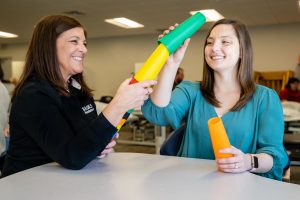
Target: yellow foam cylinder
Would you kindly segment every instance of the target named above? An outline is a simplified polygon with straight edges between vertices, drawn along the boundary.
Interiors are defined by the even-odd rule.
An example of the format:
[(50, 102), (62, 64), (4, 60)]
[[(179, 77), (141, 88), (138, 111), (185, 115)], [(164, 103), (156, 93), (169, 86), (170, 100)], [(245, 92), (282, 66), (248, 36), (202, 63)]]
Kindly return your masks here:
[(144, 64), (138, 71), (135, 75), (134, 78), (139, 82), (146, 80), (154, 80), (158, 74), (165, 63), (169, 56), (169, 52), (165, 46), (162, 43), (158, 45), (158, 46), (146, 61)]
[(210, 134), (211, 139), (214, 152), (216, 158), (226, 158), (234, 156), (232, 154), (228, 154), (220, 153), (219, 152), (220, 149), (227, 148), (231, 147), (227, 134), (222, 121), (221, 118), (217, 117), (215, 117), (208, 120), (208, 127)]

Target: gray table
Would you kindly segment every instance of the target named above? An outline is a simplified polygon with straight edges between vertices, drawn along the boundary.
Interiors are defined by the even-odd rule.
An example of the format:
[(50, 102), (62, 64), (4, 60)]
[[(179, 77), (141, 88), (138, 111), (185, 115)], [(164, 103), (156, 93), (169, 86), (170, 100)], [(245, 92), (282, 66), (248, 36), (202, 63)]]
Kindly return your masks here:
[(68, 200), (88, 200), (92, 199), (117, 200), (152, 200), (156, 199), (173, 200), (195, 199), (212, 200), (248, 200), (252, 199), (261, 200), (280, 200), (287, 199), (292, 200), (300, 198), (300, 186), (288, 183), (285, 183), (260, 177), (247, 172), (239, 174), (229, 174), (218, 172), (214, 161), (195, 159), (131, 153), (114, 153), (105, 158), (93, 161), (83, 169), (78, 171), (67, 170), (54, 163), (49, 164), (18, 173), (0, 180), (0, 193), (1, 199), (6, 200), (12, 199), (31, 200), (39, 199), (48, 200), (55, 200), (59, 199)]

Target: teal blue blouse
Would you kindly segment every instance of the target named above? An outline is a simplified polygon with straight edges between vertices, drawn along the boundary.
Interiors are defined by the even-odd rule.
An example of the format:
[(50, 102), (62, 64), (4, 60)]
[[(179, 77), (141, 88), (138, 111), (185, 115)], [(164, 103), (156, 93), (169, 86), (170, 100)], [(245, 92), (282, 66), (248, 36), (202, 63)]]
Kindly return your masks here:
[[(272, 156), (274, 160), (273, 168), (269, 172), (259, 175), (274, 179), (281, 180), (284, 168), (288, 162), (288, 158), (283, 144), (284, 124), (282, 107), (278, 96), (275, 91), (260, 85), (256, 85), (256, 90), (252, 97), (243, 108), (238, 111), (234, 111), (228, 112), (221, 117), (231, 145), (241, 150), (245, 153), (266, 153)], [(178, 156), (207, 159), (215, 159), (208, 129), (207, 121), (211, 118), (217, 116), (214, 106), (207, 102), (200, 91), (200, 83), (184, 81), (176, 87), (172, 94), (170, 102), (166, 107), (157, 107), (149, 98), (142, 107), (142, 111), (146, 119), (155, 124), (163, 126), (170, 125), (175, 129), (179, 127), (184, 119), (188, 125), (179, 151)]]

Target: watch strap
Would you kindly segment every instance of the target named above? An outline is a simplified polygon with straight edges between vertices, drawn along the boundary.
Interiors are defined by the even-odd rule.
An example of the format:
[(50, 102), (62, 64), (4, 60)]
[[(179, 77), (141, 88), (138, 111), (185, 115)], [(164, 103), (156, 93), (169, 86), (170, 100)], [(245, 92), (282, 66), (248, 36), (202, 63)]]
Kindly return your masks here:
[(259, 166), (258, 161), (258, 157), (253, 155), (252, 157), (253, 159), (253, 168), (256, 168), (256, 170)]
[(248, 171), (252, 172), (257, 171), (255, 170), (259, 167), (258, 158), (258, 157), (252, 154), (249, 154), (251, 158), (251, 169)]

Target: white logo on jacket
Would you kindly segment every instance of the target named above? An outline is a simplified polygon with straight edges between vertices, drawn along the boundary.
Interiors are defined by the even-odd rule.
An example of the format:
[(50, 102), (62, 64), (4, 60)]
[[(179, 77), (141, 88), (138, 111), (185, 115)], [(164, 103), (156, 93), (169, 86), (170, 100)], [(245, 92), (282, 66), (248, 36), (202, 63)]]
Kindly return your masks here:
[(83, 110), (85, 114), (87, 114), (93, 111), (94, 111), (94, 109), (92, 105), (93, 104), (89, 104), (87, 105), (83, 107), (82, 106), (82, 110)]

